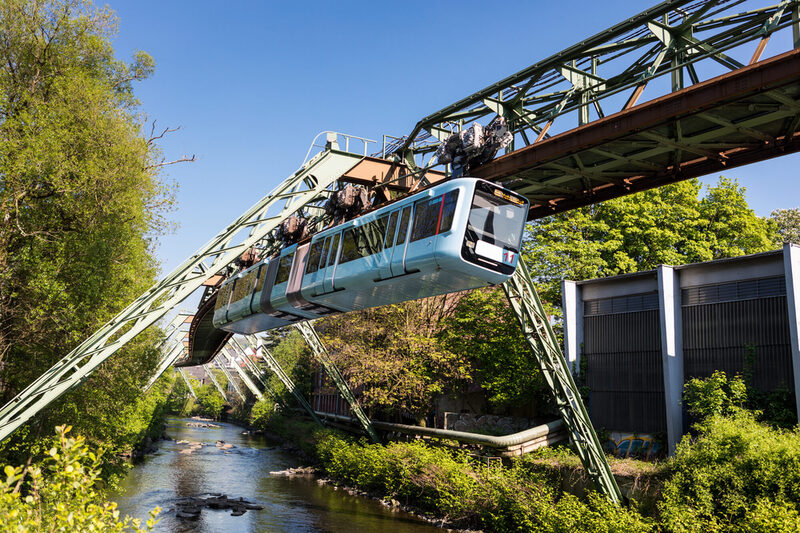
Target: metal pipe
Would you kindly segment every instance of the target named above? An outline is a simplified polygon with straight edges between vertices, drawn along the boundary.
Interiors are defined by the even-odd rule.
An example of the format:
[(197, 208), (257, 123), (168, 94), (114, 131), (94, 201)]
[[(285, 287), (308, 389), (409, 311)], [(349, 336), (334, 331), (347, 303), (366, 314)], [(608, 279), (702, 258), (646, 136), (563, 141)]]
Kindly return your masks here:
[[(565, 429), (563, 420), (559, 419), (517, 433), (503, 436), (495, 436), (459, 431), (408, 425), (378, 421), (372, 421), (372, 425), (376, 428), (385, 431), (393, 431), (408, 434), (433, 437), (480, 445), (495, 448), (511, 448), (525, 445), (533, 441), (542, 439), (549, 436), (557, 437), (556, 433), (564, 433)], [(351, 417), (316, 411), (317, 416), (336, 421), (356, 424), (359, 421)], [(566, 433), (561, 440), (566, 440)]]

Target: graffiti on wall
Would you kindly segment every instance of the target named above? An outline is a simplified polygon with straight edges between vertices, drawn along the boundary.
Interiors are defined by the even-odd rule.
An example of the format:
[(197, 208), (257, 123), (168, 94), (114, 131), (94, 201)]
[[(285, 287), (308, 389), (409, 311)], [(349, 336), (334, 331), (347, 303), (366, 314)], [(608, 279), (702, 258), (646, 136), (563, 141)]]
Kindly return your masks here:
[(607, 452), (619, 457), (633, 457), (647, 459), (658, 457), (662, 451), (662, 443), (652, 435), (620, 432), (612, 432), (608, 437), (604, 445)]

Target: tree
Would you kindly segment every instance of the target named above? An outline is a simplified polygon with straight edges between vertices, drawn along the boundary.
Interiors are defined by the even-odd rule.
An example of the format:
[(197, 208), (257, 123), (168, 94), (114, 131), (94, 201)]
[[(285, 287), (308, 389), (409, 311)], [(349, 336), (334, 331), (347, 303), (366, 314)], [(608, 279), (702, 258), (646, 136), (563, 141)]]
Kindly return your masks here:
[(745, 197), (746, 189), (733, 180), (720, 178), (716, 185), (708, 188), (706, 196), (700, 199), (701, 185), (697, 179), (669, 185), (544, 218), (533, 222), (524, 249), (533, 276), (541, 286), (544, 299), (552, 303), (560, 303), (560, 280), (565, 279), (582, 280), (652, 269), (661, 264), (676, 265), (773, 250), (778, 244), (776, 223), (758, 216), (748, 207)]
[(458, 390), (470, 376), (470, 368), (466, 357), (448, 350), (438, 343), (435, 335), (440, 329), (442, 320), (451, 313), (462, 293), (374, 308), (325, 319), (320, 329), (334, 361), (340, 368), (352, 387), (360, 389), (362, 406), (374, 413), (378, 411), (388, 415), (402, 415), (421, 418), (432, 409), (434, 400), (441, 394)]
[(794, 208), (792, 209), (781, 209), (773, 210), (770, 215), (770, 219), (776, 223), (782, 242), (787, 243), (793, 243), (800, 244), (800, 208)]
[[(141, 51), (128, 63), (115, 59), (110, 40), (116, 29), (116, 18), (107, 8), (97, 9), (84, 0), (50, 0), (46, 1), (0, 0), (0, 219), (0, 379), (0, 398), (4, 403), (154, 282), (157, 269), (153, 255), (154, 239), (165, 227), (164, 217), (172, 200), (171, 192), (158, 173), (164, 162), (155, 143), (160, 134), (146, 133), (131, 85), (153, 73), (154, 60)], [(37, 419), (46, 427), (69, 418), (79, 431), (110, 441), (120, 436), (120, 427), (159, 358), (153, 346), (158, 336), (152, 332), (140, 336), (90, 377), (78, 394), (70, 394)]]

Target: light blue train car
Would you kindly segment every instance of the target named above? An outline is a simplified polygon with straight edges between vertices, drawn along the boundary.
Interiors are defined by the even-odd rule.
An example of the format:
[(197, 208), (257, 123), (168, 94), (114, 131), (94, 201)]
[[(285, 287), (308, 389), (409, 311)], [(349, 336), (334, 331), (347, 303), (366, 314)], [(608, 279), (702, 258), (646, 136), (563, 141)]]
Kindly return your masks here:
[(284, 326), (296, 321), (497, 284), (509, 279), (516, 267), (529, 204), (525, 198), (500, 186), (474, 178), (459, 178), (434, 186), (340, 225), (317, 233), (308, 241), (287, 247), (274, 257), (263, 261), (225, 282), (221, 287), (214, 316), (214, 326), (237, 333), (247, 333)]

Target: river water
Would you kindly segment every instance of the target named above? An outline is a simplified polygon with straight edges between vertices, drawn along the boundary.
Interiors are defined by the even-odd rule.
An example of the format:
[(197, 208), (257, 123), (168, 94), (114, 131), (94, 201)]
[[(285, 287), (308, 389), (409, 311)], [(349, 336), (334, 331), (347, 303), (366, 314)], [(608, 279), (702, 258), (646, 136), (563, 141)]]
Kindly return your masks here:
[[(173, 440), (160, 441), (158, 451), (133, 468), (121, 484), (121, 493), (114, 498), (118, 502), (121, 513), (146, 519), (148, 511), (156, 506), (161, 506), (160, 521), (155, 530), (161, 532), (332, 532), (365, 532), (430, 533), (443, 531), (406, 513), (389, 509), (372, 499), (351, 495), (327, 485), (320, 485), (310, 476), (288, 478), (270, 475), (270, 471), (279, 471), (303, 465), (299, 459), (272, 445), (262, 437), (243, 434), (242, 427), (219, 422), (220, 428), (195, 428), (185, 426), (190, 419), (168, 419), (167, 433)], [(179, 498), (208, 495), (206, 493), (224, 493), (230, 498), (240, 497), (263, 506), (263, 510), (251, 510), (240, 516), (231, 516), (231, 510), (203, 509), (199, 519), (184, 519), (176, 516), (175, 503)], [(178, 440), (198, 441), (205, 444), (201, 449), (190, 454), (181, 454), (189, 446), (176, 444)], [(219, 439), (236, 446), (229, 450), (222, 450), (214, 445)]]

